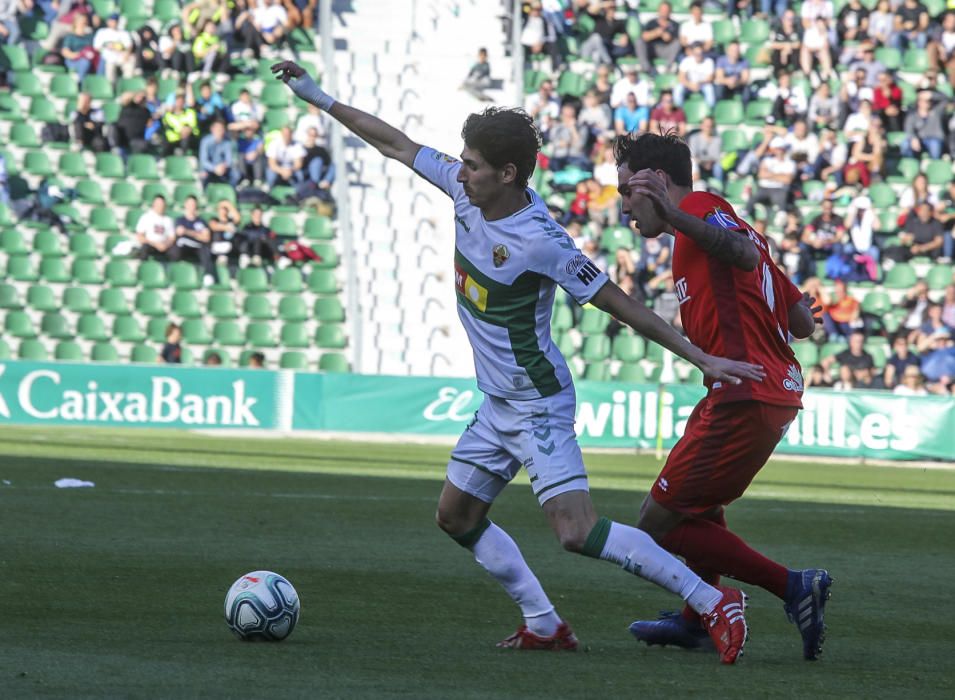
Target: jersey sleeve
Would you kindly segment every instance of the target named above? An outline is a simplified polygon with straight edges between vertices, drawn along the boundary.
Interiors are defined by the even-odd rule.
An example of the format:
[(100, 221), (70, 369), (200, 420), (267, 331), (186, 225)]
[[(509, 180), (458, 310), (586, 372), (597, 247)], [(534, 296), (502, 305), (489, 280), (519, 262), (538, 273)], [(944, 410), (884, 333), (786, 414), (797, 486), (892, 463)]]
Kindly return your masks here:
[(580, 304), (586, 304), (609, 280), (608, 276), (597, 268), (594, 262), (580, 251), (566, 232), (551, 224), (552, 228), (533, 250), (531, 270), (553, 280), (565, 290)]
[(419, 149), (413, 164), (413, 170), (419, 175), (437, 187), (450, 197), (456, 200), (464, 195), (463, 185), (457, 181), (458, 172), (462, 166), (461, 162), (454, 158), (429, 147), (424, 146)]

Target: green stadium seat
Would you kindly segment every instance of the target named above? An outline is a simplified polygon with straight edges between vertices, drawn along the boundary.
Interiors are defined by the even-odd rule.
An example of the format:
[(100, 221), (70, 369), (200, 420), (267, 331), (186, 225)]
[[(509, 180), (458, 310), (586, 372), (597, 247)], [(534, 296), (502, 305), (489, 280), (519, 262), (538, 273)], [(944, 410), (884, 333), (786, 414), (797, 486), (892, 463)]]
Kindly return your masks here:
[(187, 319), (181, 324), (183, 340), (188, 344), (193, 345), (208, 345), (213, 342), (213, 338), (208, 329), (203, 319)]
[(99, 294), (97, 305), (99, 310), (114, 316), (119, 315), (128, 315), (130, 312), (129, 305), (122, 290), (118, 288), (103, 288)]
[(81, 179), (76, 184), (76, 191), (78, 199), (85, 204), (96, 205), (105, 205), (106, 199), (99, 182), (91, 179)]
[(99, 269), (95, 260), (87, 259), (75, 259), (72, 264), (70, 275), (73, 281), (86, 285), (99, 285), (103, 284), (104, 280), (103, 276)]
[(169, 274), (172, 285), (178, 290), (195, 290), (201, 288), (201, 282), (198, 270), (193, 264), (184, 261), (180, 261), (172, 264), (169, 268)]
[(227, 200), (234, 204), (238, 203), (235, 191), (230, 185), (222, 183), (212, 183), (206, 188), (205, 198), (208, 203), (217, 203), (223, 200)]
[(702, 98), (692, 97), (684, 102), (683, 107), (684, 113), (688, 124), (693, 125), (700, 124), (705, 116), (709, 115), (709, 108)]
[(595, 335), (604, 333), (610, 321), (610, 316), (595, 307), (584, 307), (580, 323), (580, 330), (583, 335)]
[(610, 372), (610, 368), (608, 364), (604, 362), (594, 362), (586, 365), (583, 379), (590, 381), (608, 381), (611, 379)]
[(868, 193), (874, 207), (879, 208), (894, 207), (897, 203), (897, 198), (895, 192), (891, 186), (885, 183), (871, 183)]
[(239, 270), (237, 278), (239, 287), (248, 293), (260, 293), (270, 291), (270, 287), (267, 276), (264, 270), (260, 268), (248, 267)]
[(95, 343), (91, 352), (91, 360), (95, 362), (119, 362), (120, 356), (118, 349), (112, 343), (103, 341)]
[(324, 297), (315, 300), (313, 312), (315, 319), (322, 323), (339, 323), (345, 321), (345, 311), (338, 297)]
[(193, 291), (185, 290), (179, 290), (173, 294), (171, 302), (171, 310), (173, 314), (183, 318), (199, 318), (203, 316), (199, 301), (196, 295)]
[(327, 217), (319, 216), (308, 216), (304, 223), (303, 233), (306, 238), (312, 240), (330, 240), (334, 238), (334, 231), (331, 219)]
[(185, 156), (169, 156), (164, 161), (165, 179), (174, 181), (194, 183), (197, 177), (196, 170), (192, 163), (190, 158)]
[[(6, 276), (13, 281), (22, 282), (36, 282), (39, 278), (35, 263), (32, 257), (25, 255), (19, 255), (14, 257), (10, 257), (7, 262)], [(56, 258), (48, 258), (41, 263), (54, 263), (60, 260)]]
[(926, 275), (926, 281), (930, 290), (936, 291), (945, 289), (946, 286), (955, 283), (955, 266), (944, 264), (936, 264), (929, 269)]
[(133, 183), (122, 181), (111, 184), (109, 199), (113, 204), (126, 207), (139, 207), (142, 203), (142, 197), (139, 190)]
[(615, 378), (617, 381), (634, 383), (644, 383), (646, 380), (646, 374), (642, 366), (637, 363), (624, 363), (619, 368)]
[(109, 339), (109, 335), (106, 329), (103, 319), (95, 313), (90, 313), (80, 316), (77, 322), (77, 335), (81, 338), (92, 341), (104, 341)]
[(64, 253), (62, 249), (62, 236), (58, 233), (50, 229), (44, 229), (36, 232), (33, 241), (33, 250), (38, 253), (43, 257), (62, 257)]
[(819, 363), (819, 347), (810, 341), (792, 343), (792, 347), (797, 360), (805, 372), (810, 368)]
[(61, 361), (70, 361), (79, 362), (85, 360), (85, 357), (82, 348), (77, 342), (70, 340), (65, 340), (58, 343), (54, 350), (54, 359)]
[(45, 335), (50, 338), (59, 340), (64, 339), (71, 339), (75, 336), (69, 322), (65, 316), (59, 313), (51, 313), (45, 313), (41, 320), (41, 332)]
[[(714, 108), (713, 115), (715, 123), (719, 126), (737, 127), (744, 121), (744, 108), (741, 100), (735, 99), (725, 99), (717, 102)], [(744, 134), (736, 129), (729, 129), (721, 135), (724, 150), (739, 150), (748, 147)], [(731, 143), (727, 144), (727, 139), (731, 139)]]
[(300, 294), (304, 289), (304, 284), (301, 272), (299, 269), (292, 267), (276, 270), (272, 279), (272, 286), (274, 290), (283, 294)]
[(906, 50), (903, 56), (903, 63), (902, 70), (905, 72), (923, 74), (929, 69), (928, 54), (926, 50), (917, 48), (913, 46)]
[(919, 278), (914, 268), (909, 263), (896, 263), (885, 275), (883, 282), (883, 286), (888, 289), (896, 289), (907, 290), (911, 288)]
[(309, 316), (308, 306), (303, 298), (297, 295), (283, 297), (280, 301), (278, 309), (278, 318), (284, 321), (303, 321), (308, 320)]
[[(146, 79), (141, 76), (133, 76), (135, 77), (121, 78), (117, 81), (117, 87), (116, 91), (118, 95), (123, 95), (124, 93), (144, 91), (146, 87)], [(170, 0), (174, 2), (176, 0)]]
[(29, 71), (17, 71), (14, 77), (14, 83), (17, 94), (26, 97), (33, 97), (40, 96), (45, 94), (45, 89), (38, 76)]
[(17, 99), (8, 92), (4, 92), (0, 94), (0, 120), (12, 122), (22, 120), (23, 116)]
[(164, 343), (165, 339), (166, 329), (169, 323), (168, 318), (152, 318), (147, 321), (146, 328), (148, 340), (155, 343)]
[(299, 234), (294, 220), (291, 216), (278, 214), (272, 217), (269, 222), (269, 227), (276, 235), (286, 237), (295, 237)]
[(0, 283), (0, 309), (13, 310), (18, 310), (23, 308), (19, 293), (16, 286), (8, 283)]
[(947, 185), (955, 179), (955, 175), (953, 175), (953, 166), (952, 162), (943, 160), (932, 160), (927, 165), (925, 171), (926, 176), (930, 185)]
[(21, 342), (18, 351), (18, 357), (23, 360), (38, 361), (45, 361), (49, 359), (49, 354), (44, 344), (38, 340), (28, 339)]
[(62, 299), (62, 306), (71, 312), (81, 314), (93, 311), (95, 308), (88, 290), (82, 287), (68, 287), (63, 290)]
[(161, 293), (154, 289), (142, 289), (137, 292), (134, 303), (137, 313), (151, 318), (160, 317), (167, 317), (167, 310)]
[(306, 370), (308, 367), (308, 361), (305, 353), (298, 351), (286, 351), (280, 356), (279, 365), (280, 369), (301, 370)]
[(31, 251), (26, 244), (20, 231), (14, 228), (10, 228), (3, 231), (0, 235), (0, 247), (8, 256), (25, 255)]
[(273, 348), (277, 344), (269, 324), (264, 322), (252, 322), (247, 325), (246, 334), (247, 340), (250, 346), (256, 348)]
[(96, 155), (95, 170), (98, 176), (103, 178), (115, 180), (121, 180), (126, 177), (125, 167), (122, 160), (118, 155), (111, 153), (99, 153)]
[(565, 304), (555, 304), (553, 308), (551, 323), (551, 331), (553, 335), (563, 333), (570, 329), (573, 325), (573, 316), (570, 307)]
[(89, 175), (86, 163), (81, 153), (71, 152), (67, 151), (62, 153), (59, 158), (57, 169), (58, 173), (62, 176), (78, 178), (88, 178)]
[(114, 96), (112, 85), (108, 79), (104, 76), (93, 74), (92, 73), (85, 76), (82, 85), (82, 91), (90, 94), (92, 100), (112, 100)]
[(745, 123), (750, 126), (756, 126), (760, 127), (765, 125), (767, 117), (771, 116), (773, 109), (773, 101), (762, 99), (756, 99), (749, 102), (745, 109)]
[(112, 331), (114, 338), (122, 342), (129, 342), (138, 343), (146, 340), (146, 335), (137, 319), (133, 316), (118, 316), (114, 319)]
[(674, 73), (659, 73), (654, 76), (654, 89), (657, 94), (665, 90), (672, 90), (678, 82), (677, 75)]
[(296, 348), (306, 348), (310, 346), (310, 338), (305, 324), (300, 322), (288, 322), (283, 325), (280, 336), (280, 343), (283, 347)]
[(41, 97), (32, 98), (28, 114), (32, 121), (44, 123), (55, 123), (59, 121), (59, 116), (55, 107), (49, 100)]
[(761, 46), (769, 39), (770, 33), (770, 26), (767, 21), (759, 19), (751, 19), (742, 22), (739, 37), (742, 44)]
[(274, 315), (271, 302), (265, 294), (250, 294), (245, 299), (243, 306), (243, 315), (254, 320), (270, 320), (274, 318)]
[(216, 343), (225, 346), (243, 346), (245, 343), (245, 337), (239, 325), (236, 321), (228, 320), (220, 320), (215, 323), (213, 334)]
[(263, 122), (263, 130), (267, 133), (290, 125), (290, 121), (287, 112), (283, 109), (270, 109), (266, 111)]
[(24, 171), (32, 175), (44, 177), (50, 176), (55, 172), (52, 164), (46, 152), (42, 151), (30, 151), (25, 154), (23, 166)]
[(136, 363), (155, 364), (159, 359), (159, 352), (154, 348), (147, 345), (140, 344), (133, 347), (130, 356), (130, 361)]
[(337, 349), (346, 347), (347, 342), (343, 326), (340, 324), (325, 324), (320, 326), (316, 329), (315, 338), (316, 343), (320, 348)]
[(190, 196), (196, 198), (200, 203), (203, 199), (202, 189), (197, 184), (191, 183), (180, 183), (174, 186), (173, 195), (173, 200), (176, 206), (181, 207)]
[(726, 19), (721, 19), (712, 23), (714, 42), (719, 45), (723, 46), (737, 39), (738, 34), (732, 20)]
[(325, 353), (320, 357), (318, 365), (320, 371), (335, 373), (346, 373), (350, 371), (348, 362), (344, 355), (337, 353)]
[(60, 306), (52, 288), (43, 284), (37, 284), (30, 287), (27, 293), (27, 305), (36, 311), (46, 312), (58, 310)]
[(138, 286), (138, 282), (136, 274), (128, 261), (121, 259), (115, 259), (108, 262), (105, 267), (105, 275), (106, 279), (112, 287), (134, 287)]
[(211, 294), (207, 300), (207, 311), (210, 316), (216, 319), (224, 319), (226, 320), (237, 319), (239, 316), (233, 295), (227, 293)]
[(228, 353), (218, 348), (209, 348), (202, 354), (202, 361), (203, 365), (208, 365), (209, 359), (212, 355), (219, 355), (220, 367), (228, 367), (232, 365), (231, 359)]
[(633, 233), (627, 226), (615, 226), (608, 227), (604, 230), (600, 240), (601, 246), (611, 254), (615, 254), (618, 249), (623, 248), (628, 250), (632, 250), (636, 247)]
[(31, 67), (29, 55), (24, 47), (19, 44), (5, 44), (0, 47), (0, 68), (10, 71), (29, 71)]
[(639, 361), (644, 356), (646, 348), (646, 343), (642, 337), (620, 332), (613, 341), (612, 353), (612, 357), (625, 363), (634, 363)]
[[(138, 180), (145, 181), (156, 181), (160, 179), (156, 158), (148, 154), (133, 154), (128, 159), (127, 164), (130, 176)], [(148, 201), (149, 197), (144, 192), (144, 198)]]
[(868, 291), (862, 301), (861, 308), (863, 312), (880, 317), (892, 310), (893, 306), (892, 302), (888, 294), (879, 290)]
[(90, 214), (90, 227), (94, 230), (109, 233), (116, 233), (120, 231), (120, 227), (115, 216), (115, 212), (112, 208), (104, 207), (95, 207)]
[(149, 260), (141, 263), (137, 272), (137, 280), (139, 285), (145, 289), (159, 289), (166, 288), (169, 283), (167, 278), (165, 269), (162, 264), (154, 260)]
[(281, 109), (287, 109), (289, 102), (289, 90), (279, 82), (273, 80), (265, 84), (261, 92), (259, 100), (266, 108), (270, 109), (274, 108)]
[(581, 352), (581, 356), (586, 362), (591, 363), (605, 360), (610, 357), (611, 345), (609, 337), (605, 335), (591, 335), (585, 337)]
[(77, 232), (71, 235), (69, 239), (69, 248), (70, 252), (74, 257), (83, 258), (96, 258), (99, 254), (96, 239), (87, 233)]
[(338, 292), (339, 286), (335, 275), (333, 271), (313, 268), (308, 275), (307, 284), (309, 290), (317, 294), (334, 294)]
[(12, 358), (13, 354), (9, 346), (5, 340), (0, 336), (0, 360), (7, 360)]
[(883, 64), (888, 70), (895, 71), (901, 67), (902, 63), (902, 54), (897, 48), (883, 46), (875, 49), (875, 59)]

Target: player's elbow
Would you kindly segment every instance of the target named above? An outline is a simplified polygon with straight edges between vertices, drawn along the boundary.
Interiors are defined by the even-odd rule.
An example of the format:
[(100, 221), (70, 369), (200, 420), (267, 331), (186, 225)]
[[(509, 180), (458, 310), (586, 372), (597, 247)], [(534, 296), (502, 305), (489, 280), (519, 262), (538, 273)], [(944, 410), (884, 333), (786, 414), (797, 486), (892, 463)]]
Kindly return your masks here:
[(790, 309), (789, 314), (789, 331), (793, 337), (801, 340), (810, 337), (815, 330), (815, 321), (808, 309), (800, 303)]

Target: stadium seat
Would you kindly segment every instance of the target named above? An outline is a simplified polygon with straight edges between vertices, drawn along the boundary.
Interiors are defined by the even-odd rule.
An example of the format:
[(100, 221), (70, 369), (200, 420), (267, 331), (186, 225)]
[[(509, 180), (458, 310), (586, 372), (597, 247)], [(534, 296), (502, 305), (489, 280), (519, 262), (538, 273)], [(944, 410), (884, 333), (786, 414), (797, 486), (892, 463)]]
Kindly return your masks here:
[(291, 124), (287, 113), (284, 109), (268, 109), (265, 114), (263, 124), (263, 129), (266, 133), (280, 129)]
[[(725, 126), (734, 127), (742, 124), (744, 117), (744, 110), (742, 102), (737, 99), (725, 99), (717, 102), (714, 108), (713, 115), (715, 123), (719, 126)], [(739, 150), (748, 146), (744, 134), (736, 129), (731, 129), (724, 132), (721, 137), (724, 150)], [(732, 142), (728, 147), (727, 140), (732, 138)]]
[(903, 64), (902, 68), (903, 72), (923, 74), (929, 69), (928, 54), (926, 50), (917, 48), (913, 46), (906, 50), (903, 56)]
[(106, 263), (105, 270), (105, 276), (110, 285), (114, 287), (136, 287), (138, 283), (137, 277), (127, 260), (120, 259), (114, 259)]
[(133, 347), (130, 356), (130, 361), (136, 363), (145, 363), (152, 364), (158, 362), (159, 358), (158, 350), (150, 346), (141, 344)]
[(161, 293), (154, 289), (142, 289), (137, 292), (134, 303), (137, 313), (151, 318), (167, 316), (166, 307)]
[(254, 320), (270, 320), (274, 318), (274, 315), (271, 302), (265, 294), (249, 294), (245, 299), (243, 305), (243, 315)]
[(62, 361), (72, 361), (79, 362), (85, 360), (84, 353), (81, 346), (77, 342), (70, 340), (65, 340), (58, 343), (54, 350), (54, 359)]
[(118, 350), (112, 343), (104, 341), (95, 343), (91, 352), (91, 360), (95, 362), (117, 362), (121, 359)]
[(36, 232), (33, 241), (33, 248), (34, 252), (38, 253), (43, 257), (63, 257), (62, 242), (62, 236), (58, 233), (50, 229), (44, 229)]
[(888, 294), (881, 291), (874, 290), (868, 292), (862, 300), (861, 310), (866, 313), (881, 317), (888, 312), (894, 307)]
[(283, 294), (300, 294), (304, 289), (304, 285), (301, 272), (299, 269), (292, 267), (276, 270), (272, 279), (272, 286), (274, 290)]
[(309, 317), (308, 307), (304, 299), (301, 296), (295, 295), (283, 297), (280, 301), (278, 308), (278, 318), (284, 321), (306, 321)]
[(55, 107), (49, 100), (41, 97), (34, 97), (31, 101), (30, 107), (28, 113), (29, 118), (35, 122), (46, 123), (55, 123), (59, 121), (59, 116)]
[(50, 338), (59, 340), (64, 339), (71, 339), (75, 336), (69, 322), (65, 316), (59, 313), (47, 313), (42, 317), (40, 330), (46, 336)]
[(683, 107), (684, 113), (688, 124), (693, 125), (700, 124), (705, 116), (709, 115), (709, 108), (703, 99), (695, 96), (689, 98), (684, 102)]
[(214, 319), (225, 319), (229, 320), (238, 318), (239, 315), (235, 305), (235, 300), (233, 295), (226, 293), (224, 294), (214, 294), (209, 296), (207, 300), (207, 311)]
[(265, 85), (260, 93), (259, 100), (266, 108), (271, 109), (275, 108), (284, 110), (288, 107), (289, 99), (289, 90), (283, 85), (273, 80)]
[(320, 357), (318, 365), (319, 370), (334, 373), (346, 373), (350, 371), (348, 362), (344, 355), (337, 353), (326, 353)]
[(611, 378), (609, 365), (605, 362), (596, 362), (587, 364), (585, 370), (583, 378), (589, 381), (609, 381)]
[(23, 255), (30, 252), (26, 244), (20, 231), (14, 228), (10, 228), (3, 231), (0, 235), (0, 248), (9, 256)]
[[(130, 176), (138, 180), (145, 181), (155, 181), (160, 179), (156, 158), (151, 155), (145, 154), (132, 154), (127, 161)], [(144, 199), (148, 199), (144, 192)]]
[(207, 202), (213, 203), (217, 203), (223, 200), (227, 200), (234, 204), (238, 203), (235, 191), (230, 185), (223, 183), (212, 183), (206, 188), (205, 198)]
[(181, 207), (189, 197), (194, 197), (201, 202), (203, 198), (202, 195), (202, 190), (197, 184), (191, 183), (180, 183), (174, 186), (173, 195), (173, 201), (177, 207)]
[(181, 325), (183, 339), (187, 344), (194, 345), (208, 345), (213, 342), (213, 338), (205, 324), (204, 319), (187, 319)]
[(873, 337), (866, 340), (864, 346), (865, 351), (871, 355), (877, 369), (881, 370), (885, 365), (890, 353), (888, 342), (884, 337)]
[(337, 280), (333, 271), (329, 270), (315, 269), (313, 268), (308, 276), (307, 283), (308, 289), (317, 294), (334, 294), (338, 292), (339, 288)]
[(264, 270), (260, 268), (248, 267), (239, 270), (237, 278), (238, 284), (241, 289), (248, 293), (260, 293), (269, 291), (270, 287), (267, 276)]
[(570, 329), (573, 325), (573, 316), (570, 307), (565, 304), (555, 304), (553, 308), (551, 322), (551, 331), (553, 335), (563, 333)]
[(613, 358), (621, 361), (625, 363), (634, 363), (639, 361), (645, 354), (646, 343), (642, 337), (620, 332), (613, 341), (612, 354)]
[[(9, 258), (7, 262), (6, 276), (13, 281), (22, 282), (36, 282), (39, 278), (35, 263), (32, 257), (27, 255), (18, 255)], [(41, 262), (52, 264), (61, 261), (57, 258), (49, 258)]]
[(172, 264), (169, 268), (169, 274), (172, 285), (178, 290), (195, 290), (200, 288), (201, 282), (198, 270), (193, 264), (184, 261), (180, 261)]
[(169, 322), (168, 318), (150, 318), (146, 325), (146, 332), (149, 341), (156, 343), (165, 343), (165, 333)]
[(137, 319), (132, 316), (117, 316), (114, 320), (112, 330), (114, 338), (122, 342), (127, 342), (140, 343), (146, 339), (146, 335)]
[(128, 315), (130, 311), (128, 303), (122, 289), (118, 288), (105, 288), (100, 291), (97, 306), (99, 310), (114, 316), (119, 315)]
[(55, 172), (52, 164), (46, 152), (42, 151), (30, 151), (25, 154), (23, 166), (24, 171), (32, 175), (44, 177), (48, 177)]
[(49, 354), (44, 344), (38, 340), (28, 339), (21, 342), (18, 351), (18, 357), (23, 360), (38, 361), (45, 361), (49, 359)]
[(276, 346), (276, 341), (269, 324), (264, 322), (252, 322), (248, 324), (246, 331), (246, 337), (249, 345), (255, 348), (271, 348)]
[(810, 368), (818, 363), (819, 359), (819, 347), (810, 341), (793, 343), (792, 347), (797, 360), (803, 369), (804, 374)]
[(932, 160), (927, 165), (925, 171), (926, 176), (930, 185), (948, 185), (955, 177), (953, 177), (953, 166), (950, 161), (940, 160)]
[(609, 337), (602, 335), (591, 335), (585, 337), (581, 353), (582, 358), (588, 363), (601, 362), (609, 358), (610, 356), (611, 345)]
[(601, 247), (614, 255), (618, 249), (623, 248), (630, 250), (635, 248), (634, 236), (631, 230), (625, 226), (615, 226), (606, 228), (601, 236), (600, 241)]
[(96, 205), (103, 205), (107, 202), (99, 182), (91, 179), (82, 179), (77, 182), (75, 187), (77, 196), (80, 201), (85, 204)]
[(760, 19), (750, 19), (742, 22), (739, 36), (740, 42), (744, 44), (760, 46), (768, 40), (770, 35), (770, 26), (767, 21)]
[(889, 289), (895, 289), (908, 290), (914, 285), (918, 278), (916, 271), (910, 264), (904, 263), (896, 263), (885, 275), (883, 286)]
[(305, 370), (308, 368), (308, 361), (305, 353), (298, 351), (286, 351), (280, 356), (279, 365), (280, 369)]
[(636, 383), (642, 383), (646, 381), (646, 374), (642, 366), (637, 363), (623, 363), (619, 368), (615, 377), (616, 381)]
[(927, 271), (926, 280), (930, 290), (936, 291), (945, 289), (947, 285), (955, 283), (955, 266), (944, 264), (936, 264)]
[(303, 233), (305, 237), (311, 240), (330, 240), (335, 237), (331, 219), (327, 217), (319, 216), (309, 216), (304, 223)]
[(714, 42), (719, 45), (723, 46), (737, 39), (738, 35), (735, 27), (731, 19), (721, 19), (712, 23)]
[(313, 314), (315, 319), (322, 323), (338, 323), (345, 320), (345, 312), (340, 300), (336, 297), (317, 298), (314, 305)]
[(111, 153), (99, 153), (96, 155), (95, 168), (97, 175), (103, 178), (117, 180), (121, 180), (126, 177), (125, 168), (122, 159), (118, 155)]
[(58, 301), (52, 288), (46, 285), (41, 284), (37, 284), (30, 287), (27, 293), (27, 305), (34, 310), (44, 312), (56, 310), (60, 308)]
[(216, 343), (225, 346), (241, 346), (245, 344), (245, 338), (238, 323), (230, 320), (220, 320), (215, 323), (213, 334)]
[(333, 246), (329, 244), (324, 244), (316, 243), (311, 246), (316, 253), (321, 257), (321, 261), (315, 261), (312, 266), (322, 269), (330, 269), (338, 266), (339, 262), (339, 257)]
[(194, 292), (189, 290), (177, 290), (173, 295), (171, 301), (171, 314), (184, 318), (201, 318), (203, 315), (198, 298)]
[(13, 354), (9, 346), (6, 341), (0, 336), (0, 360), (7, 360), (12, 358)]
[(9, 140), (15, 145), (21, 148), (28, 149), (35, 149), (40, 148), (41, 144), (32, 125), (23, 122), (19, 122), (12, 125), (9, 135)]
[(217, 348), (209, 348), (202, 354), (202, 361), (203, 365), (208, 365), (209, 358), (213, 355), (218, 355), (220, 360), (220, 367), (229, 367), (233, 365), (229, 353)]
[(31, 69), (30, 58), (25, 48), (19, 44), (5, 44), (0, 47), (0, 68), (10, 71), (28, 71)]
[(112, 85), (106, 77), (90, 73), (85, 76), (82, 85), (82, 91), (90, 94), (92, 100), (111, 100), (114, 96)]
[(306, 348), (310, 346), (310, 338), (305, 324), (300, 322), (290, 322), (284, 324), (281, 330), (280, 337), (280, 343), (283, 347), (296, 348)]
[(126, 207), (139, 207), (142, 203), (142, 197), (139, 190), (134, 184), (123, 181), (113, 182), (110, 188), (110, 200), (113, 204)]
[(83, 287), (68, 287), (63, 290), (62, 300), (64, 308), (74, 313), (81, 314), (93, 311), (95, 308), (88, 290)]
[(337, 349), (346, 347), (346, 337), (343, 327), (339, 324), (320, 325), (316, 330), (315, 337), (316, 344), (321, 348)]
[(891, 71), (896, 71), (902, 66), (902, 55), (900, 51), (893, 47), (881, 46), (875, 50), (875, 59), (883, 64), (885, 68)]
[(23, 309), (23, 305), (20, 299), (20, 295), (15, 285), (7, 283), (0, 283), (0, 309), (13, 310)]
[(869, 187), (868, 193), (874, 207), (879, 208), (894, 207), (897, 203), (897, 198), (894, 190), (890, 185), (883, 183), (872, 183)]
[(104, 341), (109, 339), (109, 335), (106, 330), (106, 327), (101, 317), (95, 313), (88, 313), (79, 317), (77, 324), (77, 335), (83, 339), (93, 341)]
[(169, 156), (164, 161), (164, 166), (165, 178), (172, 181), (194, 183), (196, 180), (196, 171), (189, 157), (183, 156)]
[(18, 95), (26, 97), (34, 97), (44, 95), (45, 91), (44, 87), (38, 76), (29, 71), (19, 71), (15, 73), (14, 84)]
[(745, 109), (745, 123), (750, 126), (761, 127), (765, 125), (767, 117), (772, 114), (773, 104), (772, 100), (756, 99), (749, 102)]
[(580, 330), (583, 335), (590, 335), (603, 334), (610, 322), (610, 316), (595, 307), (584, 307), (580, 323)]
[(165, 269), (162, 264), (154, 260), (149, 260), (141, 263), (137, 272), (137, 278), (139, 285), (146, 289), (160, 289), (168, 286), (168, 282)]
[(121, 231), (115, 217), (115, 212), (112, 208), (106, 207), (95, 207), (90, 214), (90, 227), (94, 230), (109, 233), (115, 233)]

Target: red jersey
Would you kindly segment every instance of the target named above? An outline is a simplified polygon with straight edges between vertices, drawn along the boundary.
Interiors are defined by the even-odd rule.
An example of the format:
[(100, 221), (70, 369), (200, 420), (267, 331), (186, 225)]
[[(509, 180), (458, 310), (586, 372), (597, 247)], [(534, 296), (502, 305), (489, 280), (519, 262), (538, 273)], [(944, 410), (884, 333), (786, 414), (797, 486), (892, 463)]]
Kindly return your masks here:
[(803, 381), (799, 364), (789, 343), (788, 309), (802, 298), (802, 293), (777, 267), (771, 257), (766, 239), (736, 215), (731, 205), (721, 198), (710, 193), (693, 192), (681, 201), (680, 209), (711, 224), (749, 237), (757, 247), (760, 259), (755, 270), (745, 271), (720, 261), (704, 252), (692, 239), (675, 230), (672, 269), (684, 329), (690, 341), (709, 354), (762, 365), (767, 374), (762, 382), (743, 380), (739, 386), (706, 379), (709, 401), (718, 402), (755, 400), (774, 405), (801, 407)]

